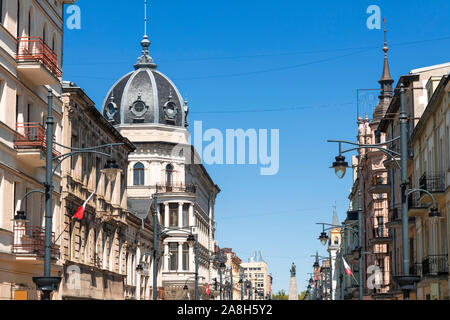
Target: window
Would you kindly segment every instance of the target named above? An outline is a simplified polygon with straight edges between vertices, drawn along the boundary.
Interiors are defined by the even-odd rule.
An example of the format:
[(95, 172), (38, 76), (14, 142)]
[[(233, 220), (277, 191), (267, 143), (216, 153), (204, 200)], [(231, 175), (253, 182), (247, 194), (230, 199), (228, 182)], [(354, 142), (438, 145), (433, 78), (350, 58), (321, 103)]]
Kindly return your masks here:
[(133, 168), (134, 181), (134, 185), (144, 185), (144, 165), (140, 162), (139, 162), (135, 164)]
[(184, 243), (182, 247), (183, 252), (183, 262), (182, 260), (183, 266), (183, 270), (188, 271), (189, 269), (189, 249), (188, 244)]
[(13, 212), (13, 216), (17, 213), (15, 212), (21, 208), (18, 207), (19, 195), (19, 186), (20, 186), (19, 182), (14, 182), (13, 188), (14, 187), (13, 193), (14, 197), (13, 202), (14, 211)]
[(19, 116), (19, 95), (16, 95), (16, 123), (18, 122)]
[(164, 204), (160, 204), (160, 210), (159, 208), (160, 216), (160, 223), (162, 226), (166, 226), (164, 225), (165, 221), (165, 206)]
[(178, 248), (178, 243), (169, 243), (169, 270), (172, 271), (176, 271), (177, 269)]
[(182, 218), (183, 227), (185, 227), (189, 226), (189, 205), (183, 205)]
[(3, 23), (3, 0), (0, 0), (0, 23)]
[(172, 186), (173, 180), (173, 166), (169, 164), (166, 167), (166, 185), (168, 186)]
[(375, 143), (379, 144), (380, 142), (381, 144), (381, 133), (380, 131), (376, 131), (375, 134)]
[(169, 227), (178, 227), (178, 211), (177, 204), (169, 204)]

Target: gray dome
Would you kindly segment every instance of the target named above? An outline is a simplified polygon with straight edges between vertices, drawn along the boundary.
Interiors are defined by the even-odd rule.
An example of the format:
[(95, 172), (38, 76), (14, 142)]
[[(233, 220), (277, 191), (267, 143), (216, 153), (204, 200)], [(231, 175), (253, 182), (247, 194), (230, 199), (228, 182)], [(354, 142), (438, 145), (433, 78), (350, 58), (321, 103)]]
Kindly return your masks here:
[(177, 88), (169, 78), (157, 70), (152, 58), (148, 54), (148, 47), (150, 43), (144, 35), (144, 39), (141, 43), (143, 50), (142, 55), (135, 66), (135, 70), (127, 74), (117, 81), (109, 91), (103, 103), (102, 113), (106, 119), (115, 125), (119, 124), (152, 123), (176, 126), (187, 127), (187, 103), (182, 98)]

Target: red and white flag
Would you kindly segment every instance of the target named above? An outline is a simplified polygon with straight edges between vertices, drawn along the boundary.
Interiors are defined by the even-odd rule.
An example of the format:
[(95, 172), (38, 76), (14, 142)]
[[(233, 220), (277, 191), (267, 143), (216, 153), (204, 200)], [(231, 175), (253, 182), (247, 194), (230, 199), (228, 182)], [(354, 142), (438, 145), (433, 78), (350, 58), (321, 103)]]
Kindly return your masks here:
[(348, 276), (350, 276), (352, 273), (350, 266), (349, 266), (344, 258), (345, 257), (342, 257), (344, 264), (345, 270)]
[(82, 220), (83, 218), (86, 205), (90, 200), (96, 191), (95, 189), (94, 191), (87, 199), (82, 205), (83, 206), (78, 207), (78, 208), (75, 214), (72, 218), (75, 219)]

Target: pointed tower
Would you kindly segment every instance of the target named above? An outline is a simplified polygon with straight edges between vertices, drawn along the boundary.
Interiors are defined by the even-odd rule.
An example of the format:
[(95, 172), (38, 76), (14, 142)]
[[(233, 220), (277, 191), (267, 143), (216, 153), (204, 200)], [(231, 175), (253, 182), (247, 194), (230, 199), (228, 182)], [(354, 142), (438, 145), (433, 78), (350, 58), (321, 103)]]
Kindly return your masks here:
[(379, 99), (379, 103), (375, 109), (373, 116), (373, 122), (379, 122), (385, 114), (390, 103), (392, 99), (393, 93), (393, 86), (394, 80), (391, 78), (387, 53), (388, 53), (389, 49), (387, 45), (387, 40), (386, 33), (387, 35), (386, 24), (386, 19), (383, 19), (384, 25), (384, 45), (383, 49), (384, 55), (384, 61), (382, 75), (381, 79), (379, 81), (381, 88)]
[[(336, 262), (337, 258), (337, 254), (340, 248), (341, 240), (341, 233), (340, 228), (336, 227), (331, 230), (329, 235), (330, 239), (328, 249), (330, 257), (330, 265), (332, 274), (331, 283), (331, 300), (336, 300), (337, 278), (338, 274), (336, 268), (337, 264)], [(336, 204), (333, 207), (333, 212), (332, 223), (335, 227), (340, 225), (336, 208)]]

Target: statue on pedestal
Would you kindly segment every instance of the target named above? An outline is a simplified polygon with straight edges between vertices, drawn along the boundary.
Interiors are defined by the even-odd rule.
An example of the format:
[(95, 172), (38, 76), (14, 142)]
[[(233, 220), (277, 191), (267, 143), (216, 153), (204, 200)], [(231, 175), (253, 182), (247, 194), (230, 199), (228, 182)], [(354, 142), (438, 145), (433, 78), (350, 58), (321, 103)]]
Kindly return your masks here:
[(292, 263), (292, 266), (290, 271), (291, 273), (291, 277), (295, 277), (296, 275), (296, 267), (295, 263)]

